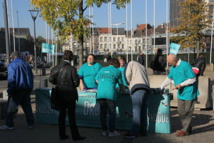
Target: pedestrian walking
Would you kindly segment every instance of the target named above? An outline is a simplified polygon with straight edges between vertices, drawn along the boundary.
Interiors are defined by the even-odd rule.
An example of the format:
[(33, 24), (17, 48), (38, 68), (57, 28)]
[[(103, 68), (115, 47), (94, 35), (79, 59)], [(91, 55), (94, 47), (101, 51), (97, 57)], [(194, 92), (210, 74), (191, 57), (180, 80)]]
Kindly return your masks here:
[(145, 61), (144, 63), (144, 57), (142, 52), (141, 51), (137, 57), (137, 62), (138, 62), (142, 65), (144, 65)]
[(167, 77), (163, 83), (162, 82), (161, 89), (162, 89), (166, 86), (173, 80), (175, 85), (174, 89), (178, 90), (177, 94), (178, 102), (178, 112), (182, 126), (182, 128), (183, 129), (175, 131), (177, 132), (176, 136), (178, 137), (185, 136), (192, 133), (192, 128), (191, 124), (194, 107), (196, 99), (199, 94), (197, 85), (196, 80), (196, 76), (192, 69), (192, 66), (188, 63), (179, 59), (176, 55), (172, 54), (167, 55), (167, 60), (170, 66), (170, 71)]
[(197, 74), (197, 78), (199, 76), (203, 76), (204, 71), (206, 67), (206, 60), (204, 56), (205, 55), (201, 53), (197, 56), (199, 57), (194, 61), (193, 67), (197, 67), (199, 69), (199, 73)]
[(134, 138), (138, 136), (138, 135), (147, 136), (147, 110), (148, 104), (147, 106), (148, 97), (150, 93), (150, 87), (148, 77), (148, 75), (144, 66), (137, 62), (133, 61), (132, 61), (128, 63), (125, 69), (125, 74), (126, 80), (129, 85), (129, 90), (130, 90), (133, 108), (133, 113), (132, 126), (130, 131), (123, 136), (126, 138)]
[(76, 89), (79, 85), (80, 80), (77, 74), (77, 72), (74, 66), (71, 66), (71, 62), (73, 58), (73, 54), (72, 51), (66, 50), (64, 51), (63, 60), (59, 64), (51, 69), (51, 71), (49, 79), (50, 82), (56, 84), (58, 98), (59, 110), (59, 116), (58, 120), (59, 128), (59, 135), (61, 140), (65, 140), (69, 137), (66, 133), (65, 123), (66, 113), (67, 112), (68, 113), (70, 128), (73, 140), (83, 140), (86, 138), (81, 136), (80, 135), (80, 134), (76, 124), (76, 115), (75, 111), (76, 107), (76, 100), (78, 100), (78, 96), (77, 89)]
[[(20, 53), (17, 52), (17, 51), (13, 51), (15, 52), (12, 52), (10, 58), (11, 58), (11, 62), (8, 67), (8, 88), (7, 92), (9, 97), (8, 99), (8, 103), (11, 97), (12, 98), (17, 106), (20, 104), (25, 114), (28, 127), (28, 128), (32, 129), (34, 126), (34, 117), (32, 111), (30, 95), (33, 88), (33, 74), (29, 64), (20, 58)], [(13, 121), (14, 115), (14, 113), (7, 113), (6, 118), (6, 125), (0, 127), (1, 130), (14, 129), (15, 126)]]
[(165, 72), (165, 67), (166, 63), (162, 54), (162, 49), (158, 49), (157, 51), (157, 55), (156, 55), (154, 60), (153, 60), (151, 64), (151, 68), (153, 69), (153, 74), (158, 75), (164, 74)]

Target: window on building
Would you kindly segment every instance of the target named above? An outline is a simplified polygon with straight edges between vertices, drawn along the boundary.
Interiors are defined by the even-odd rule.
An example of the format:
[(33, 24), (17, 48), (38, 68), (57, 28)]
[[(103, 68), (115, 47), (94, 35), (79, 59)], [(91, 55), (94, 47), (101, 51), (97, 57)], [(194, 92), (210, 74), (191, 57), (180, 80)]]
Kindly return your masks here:
[(122, 49), (124, 49), (124, 44), (122, 44)]
[(117, 38), (113, 37), (113, 41), (117, 40), (115, 39)]
[(100, 37), (100, 42), (104, 41), (103, 40), (103, 37)]
[(103, 47), (102, 43), (101, 45), (100, 43), (100, 49), (104, 48)]
[(120, 41), (120, 37), (118, 37), (117, 40)]
[(104, 41), (106, 42), (107, 41), (107, 37), (104, 37)]
[(111, 41), (111, 37), (109, 37), (109, 41)]
[(114, 43), (113, 48), (114, 49), (116, 49), (116, 45)]
[(107, 44), (105, 44), (104, 48), (107, 49)]
[(124, 41), (124, 37), (122, 37), (122, 41)]

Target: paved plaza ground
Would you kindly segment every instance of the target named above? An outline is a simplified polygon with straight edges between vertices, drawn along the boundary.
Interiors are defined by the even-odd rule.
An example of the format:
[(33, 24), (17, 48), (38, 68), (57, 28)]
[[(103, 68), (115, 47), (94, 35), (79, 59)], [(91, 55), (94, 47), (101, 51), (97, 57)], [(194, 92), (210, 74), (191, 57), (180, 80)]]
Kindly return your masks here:
[[(195, 110), (193, 116), (193, 123), (192, 121), (193, 129), (193, 134), (183, 137), (175, 137), (175, 131), (181, 128), (181, 126), (177, 112), (177, 108), (171, 108), (171, 124), (172, 134), (161, 134), (149, 133), (149, 137), (138, 137), (134, 139), (127, 139), (123, 138), (123, 134), (127, 131), (119, 130), (122, 135), (118, 137), (114, 138), (105, 137), (101, 135), (102, 131), (100, 128), (79, 127), (81, 135), (86, 137), (86, 140), (80, 141), (73, 141), (71, 137), (69, 127), (67, 127), (67, 134), (70, 136), (68, 140), (62, 141), (60, 140), (58, 134), (58, 125), (36, 124), (34, 129), (28, 129), (22, 109), (20, 109), (14, 120), (15, 124), (15, 129), (13, 130), (0, 131), (0, 143), (59, 143), (68, 143), (72, 142), (85, 143), (144, 143), (142, 142), (149, 143), (196, 143), (194, 142), (201, 143), (214, 143), (214, 110)], [(212, 81), (214, 78), (214, 72), (205, 72), (205, 75), (210, 77)], [(34, 115), (35, 113), (35, 95), (32, 95), (32, 104)], [(36, 86), (38, 86), (41, 77), (37, 76), (35, 79)], [(0, 120), (0, 125), (4, 125), (5, 120)], [(43, 77), (44, 78), (48, 78), (48, 75)]]
[[(176, 108), (171, 108), (171, 120), (172, 134), (158, 134), (150, 133), (148, 137), (138, 137), (134, 139), (124, 139), (122, 134), (120, 137), (113, 138), (105, 137), (101, 135), (102, 131), (100, 128), (95, 128), (79, 127), (81, 135), (85, 136), (87, 140), (79, 141), (75, 141), (81, 143), (143, 143), (141, 142), (150, 143), (195, 143), (193, 142), (202, 143), (214, 143), (214, 111), (195, 111), (193, 117), (193, 132), (191, 135), (183, 137), (175, 137), (175, 131), (181, 128), (181, 124), (180, 124)], [(74, 142), (71, 137), (67, 140), (63, 141), (59, 140), (58, 131), (58, 126), (54, 125), (36, 124), (34, 129), (28, 129), (26, 124), (25, 117), (22, 112), (22, 110), (20, 110), (14, 121), (15, 121), (15, 129), (13, 130), (0, 131), (0, 143), (43, 143), (41, 142), (48, 143), (61, 143), (59, 142), (65, 143)], [(67, 127), (67, 134), (70, 135), (69, 127)], [(4, 124), (4, 120), (0, 120), (0, 125)], [(127, 131), (121, 130), (118, 131), (123, 134)], [(34, 110), (35, 113), (35, 107)]]

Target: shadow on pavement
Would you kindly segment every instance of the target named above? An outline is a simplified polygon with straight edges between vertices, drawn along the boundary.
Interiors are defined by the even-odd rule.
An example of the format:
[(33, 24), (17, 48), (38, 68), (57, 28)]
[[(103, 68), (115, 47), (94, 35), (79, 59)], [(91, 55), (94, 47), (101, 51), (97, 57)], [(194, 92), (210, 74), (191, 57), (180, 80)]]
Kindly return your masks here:
[[(210, 122), (214, 120), (212, 115), (209, 115), (209, 113), (214, 112), (212, 111), (205, 111), (203, 112), (208, 113), (206, 114), (201, 114), (203, 111), (202, 112), (201, 110), (199, 115), (198, 113), (193, 113), (192, 124), (193, 129), (193, 133), (191, 134), (196, 134), (205, 132), (210, 131), (214, 131), (214, 124), (209, 124)], [(172, 111), (171, 112), (171, 121), (172, 133), (175, 132), (177, 131), (175, 130), (180, 130), (182, 128), (179, 117), (177, 113), (177, 109)]]

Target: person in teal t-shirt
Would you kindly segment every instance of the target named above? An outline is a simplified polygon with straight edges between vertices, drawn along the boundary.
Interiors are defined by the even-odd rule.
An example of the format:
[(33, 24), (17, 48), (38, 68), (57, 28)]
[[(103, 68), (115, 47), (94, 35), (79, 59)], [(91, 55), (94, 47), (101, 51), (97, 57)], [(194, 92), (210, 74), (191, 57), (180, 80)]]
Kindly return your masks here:
[(161, 89), (162, 89), (166, 86), (173, 80), (174, 82), (175, 88), (173, 88), (178, 90), (177, 94), (178, 102), (178, 112), (182, 126), (182, 130), (177, 130), (177, 132), (176, 136), (180, 137), (181, 136), (185, 136), (191, 133), (192, 131), (191, 123), (193, 111), (194, 111), (194, 106), (197, 96), (199, 95), (198, 88), (196, 81), (196, 77), (194, 73), (190, 64), (177, 58), (177, 56), (173, 54), (169, 54), (167, 58), (168, 63), (171, 65), (170, 70), (168, 76), (163, 83), (162, 82)]
[(96, 76), (98, 72), (102, 67), (99, 63), (94, 62), (95, 56), (93, 54), (89, 54), (87, 58), (87, 62), (81, 66), (80, 71), (79, 69), (78, 73), (80, 80), (80, 90), (89, 89), (95, 89), (97, 88), (97, 84), (95, 80), (95, 76)]
[[(119, 70), (120, 70), (122, 78), (122, 83), (124, 86), (124, 88), (128, 89), (128, 87), (126, 86), (128, 86), (125, 79), (124, 69), (125, 71), (126, 58), (124, 56), (120, 55), (119, 57), (118, 55), (118, 60), (120, 65), (118, 69)], [(119, 84), (118, 85), (117, 83), (116, 88), (119, 88)]]
[[(106, 136), (113, 137), (118, 136), (121, 134), (115, 131), (116, 109), (116, 96), (115, 87), (117, 83), (119, 83), (121, 87), (122, 91), (123, 89), (122, 81), (121, 77), (121, 73), (117, 68), (119, 65), (119, 63), (117, 59), (112, 58), (112, 59), (109, 60), (108, 63), (109, 66), (102, 68), (98, 73), (95, 79), (98, 83), (97, 98), (97, 100), (100, 106), (100, 119), (103, 131), (103, 135)], [(108, 129), (106, 123), (107, 117), (107, 113), (109, 113), (109, 132), (110, 130), (109, 134), (107, 130)]]

